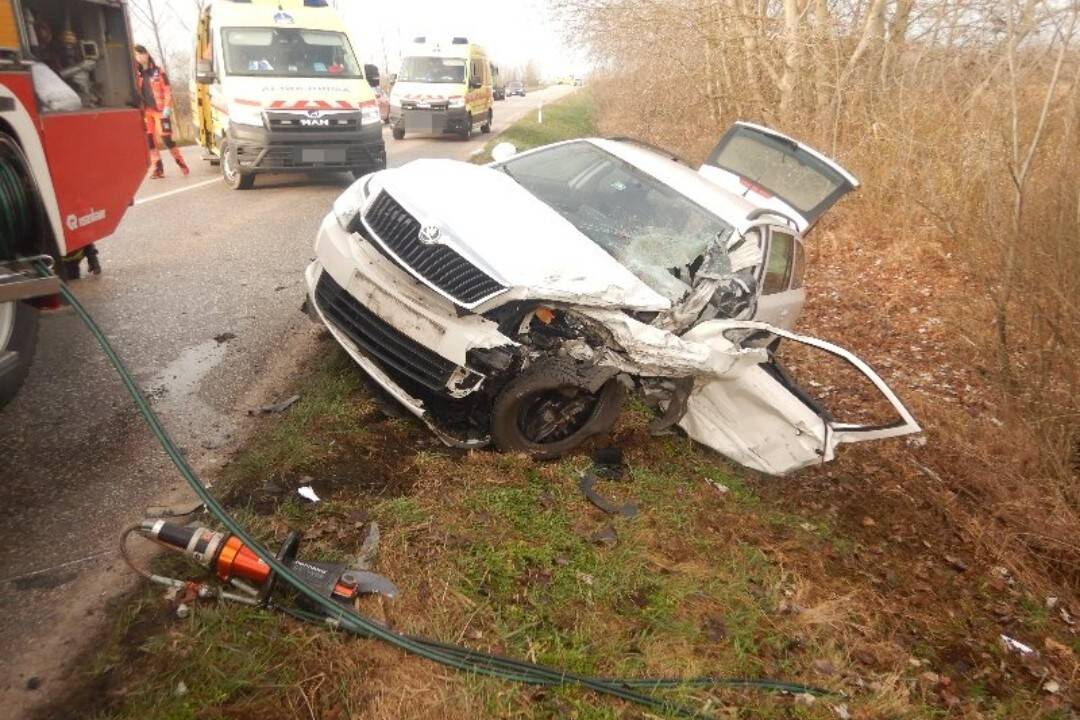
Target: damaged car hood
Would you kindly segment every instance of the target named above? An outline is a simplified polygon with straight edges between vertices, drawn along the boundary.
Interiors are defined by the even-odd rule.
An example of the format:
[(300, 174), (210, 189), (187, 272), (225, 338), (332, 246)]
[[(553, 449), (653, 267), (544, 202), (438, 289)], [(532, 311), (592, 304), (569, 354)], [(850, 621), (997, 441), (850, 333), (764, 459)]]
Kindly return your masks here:
[(436, 226), (440, 242), (452, 248), (510, 290), (506, 299), (537, 299), (645, 311), (669, 310), (671, 302), (648, 286), (555, 211), (499, 170), (456, 161), (423, 159), (378, 174), (372, 182), (371, 197), (385, 190), (419, 221), (421, 227)]

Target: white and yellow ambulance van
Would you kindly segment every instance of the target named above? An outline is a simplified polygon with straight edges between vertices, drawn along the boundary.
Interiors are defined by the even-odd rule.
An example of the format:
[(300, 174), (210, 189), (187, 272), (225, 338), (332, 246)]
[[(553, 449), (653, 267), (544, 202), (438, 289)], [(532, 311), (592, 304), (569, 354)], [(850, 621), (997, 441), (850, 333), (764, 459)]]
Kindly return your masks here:
[(464, 37), (453, 37), (448, 42), (430, 41), (425, 37), (417, 37), (402, 63), (390, 96), (390, 121), (393, 137), (399, 140), (408, 132), (427, 134), (456, 133), (463, 139), (469, 139), (477, 125), (483, 134), (490, 132), (493, 119), (493, 96), (491, 67), (483, 48)]
[(373, 87), (379, 83), (377, 66), (361, 65), (341, 17), (325, 0), (212, 0), (200, 14), (194, 55), (193, 106), (200, 144), (211, 163), (220, 164), (226, 184), (233, 189), (250, 189), (257, 174), (275, 172), (351, 171), (356, 177), (387, 166), (379, 109)]

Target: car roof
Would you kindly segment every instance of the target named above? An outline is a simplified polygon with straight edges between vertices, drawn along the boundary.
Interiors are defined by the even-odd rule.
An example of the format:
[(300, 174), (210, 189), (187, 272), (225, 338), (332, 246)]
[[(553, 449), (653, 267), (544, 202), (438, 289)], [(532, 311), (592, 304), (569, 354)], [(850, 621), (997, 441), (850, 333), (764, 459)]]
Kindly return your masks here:
[(585, 138), (591, 143), (645, 172), (719, 216), (741, 232), (750, 226), (748, 215), (760, 207), (748, 199), (723, 189), (699, 174), (697, 170), (647, 146), (632, 142), (599, 138)]

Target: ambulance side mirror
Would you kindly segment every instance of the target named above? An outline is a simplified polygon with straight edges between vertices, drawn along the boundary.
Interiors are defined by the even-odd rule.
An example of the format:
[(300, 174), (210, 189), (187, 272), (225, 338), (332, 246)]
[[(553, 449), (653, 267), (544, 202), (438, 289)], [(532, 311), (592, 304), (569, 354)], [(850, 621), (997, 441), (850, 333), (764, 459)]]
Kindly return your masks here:
[(370, 86), (373, 87), (380, 87), (380, 73), (377, 65), (371, 64), (364, 64), (364, 73)]
[(212, 84), (217, 81), (216, 75), (212, 68), (211, 61), (201, 59), (196, 61), (196, 74), (195, 72), (196, 83), (204, 85)]

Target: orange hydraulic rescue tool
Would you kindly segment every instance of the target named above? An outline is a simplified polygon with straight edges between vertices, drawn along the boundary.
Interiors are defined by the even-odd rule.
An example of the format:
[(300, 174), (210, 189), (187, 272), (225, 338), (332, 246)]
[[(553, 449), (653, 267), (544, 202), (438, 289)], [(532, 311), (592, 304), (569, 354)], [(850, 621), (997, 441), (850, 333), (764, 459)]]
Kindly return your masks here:
[[(273, 589), (275, 577), (273, 571), (235, 536), (202, 527), (180, 526), (160, 520), (148, 519), (141, 522), (139, 528), (141, 533), (192, 558), (197, 562), (213, 570), (223, 583), (238, 580), (253, 583), (258, 589), (257, 602), (265, 605)], [(351, 605), (357, 596), (364, 593), (378, 593), (394, 598), (398, 591), (385, 577), (361, 568), (352, 568), (342, 563), (322, 563), (297, 560), (296, 556), (301, 537), (295, 531), (288, 534), (276, 558), (287, 565), (306, 584), (324, 596), (347, 606)]]

